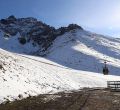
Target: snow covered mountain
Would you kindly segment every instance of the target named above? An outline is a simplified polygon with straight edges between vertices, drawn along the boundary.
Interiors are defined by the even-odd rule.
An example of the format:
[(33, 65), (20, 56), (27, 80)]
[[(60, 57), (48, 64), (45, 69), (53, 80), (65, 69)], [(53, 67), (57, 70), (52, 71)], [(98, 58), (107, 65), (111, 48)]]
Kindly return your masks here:
[[(52, 93), (62, 91), (77, 90), (84, 87), (106, 87), (106, 81), (113, 80), (119, 80), (120, 76), (113, 76), (116, 75), (120, 75), (120, 40), (118, 39), (107, 37), (93, 33), (83, 30), (80, 26), (71, 24), (67, 27), (63, 27), (58, 29), (55, 29), (45, 24), (40, 22), (33, 18), (21, 18), (17, 19), (13, 16), (6, 19), (2, 19), (0, 22), (0, 103), (7, 100), (11, 100), (20, 99), (22, 95), (22, 98), (27, 97), (31, 95), (35, 95), (47, 93)], [(104, 60), (107, 60), (109, 69), (112, 75), (104, 76), (102, 73), (102, 68)], [(34, 56), (38, 54), (40, 56)]]
[(79, 28), (79, 29), (83, 30), (80, 26), (73, 24), (71, 24), (67, 27), (62, 27), (58, 29), (55, 29), (55, 28), (48, 25), (42, 22), (37, 20), (37, 19), (31, 17), (25, 18), (18, 18), (18, 19), (13, 16), (9, 16), (9, 17), (5, 19), (1, 19), (0, 22), (0, 36), (3, 36), (1, 37), (0, 38), (0, 47), (6, 50), (13, 52), (29, 54), (34, 54), (32, 53), (40, 54), (40, 53), (45, 51), (49, 48), (56, 37), (62, 35), (66, 32), (69, 32), (71, 30)]
[(64, 34), (64, 35), (57, 37), (53, 43), (53, 44), (48, 50), (46, 54), (46, 58), (64, 66), (74, 69), (78, 70), (89, 71), (93, 72), (102, 73), (102, 67), (104, 66), (104, 62), (106, 59), (110, 72), (110, 74), (116, 75), (120, 75), (120, 40), (115, 38), (107, 37), (86, 31), (84, 30), (76, 29), (74, 30), (73, 30)]

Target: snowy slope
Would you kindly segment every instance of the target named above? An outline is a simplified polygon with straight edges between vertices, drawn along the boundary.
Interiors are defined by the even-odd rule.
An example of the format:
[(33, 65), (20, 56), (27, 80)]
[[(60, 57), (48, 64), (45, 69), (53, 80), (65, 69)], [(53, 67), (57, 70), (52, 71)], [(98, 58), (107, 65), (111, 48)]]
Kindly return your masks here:
[[(104, 36), (89, 32), (80, 29), (76, 29), (69, 32), (67, 32), (63, 35), (56, 38), (53, 43), (45, 53), (45, 57), (37, 57), (24, 54), (38, 51), (39, 47), (34, 47), (31, 42), (24, 44), (26, 45), (21, 45), (17, 40), (20, 35), (18, 34), (7, 39), (4, 38), (4, 34), (1, 29), (0, 36), (0, 103), (9, 99), (10, 100), (19, 99), (20, 93), (23, 97), (27, 97), (30, 95), (35, 95), (47, 93), (52, 93), (60, 91), (77, 90), (84, 87), (106, 87), (106, 81), (113, 80), (120, 80), (120, 76), (112, 76), (115, 75), (120, 75), (120, 40), (118, 39), (109, 38)], [(102, 68), (104, 60), (107, 60), (110, 71), (110, 75), (106, 76), (102, 75)], [(18, 53), (25, 53), (21, 54)]]
[(4, 33), (5, 34), (1, 29), (0, 31), (0, 48), (1, 48), (8, 51), (13, 52), (22, 53), (26, 54), (25, 53), (27, 54), (28, 53), (34, 52), (33, 53), (39, 50), (40, 48), (40, 47), (36, 45), (37, 46), (33, 46), (32, 44), (33, 42), (32, 41), (23, 45), (19, 43), (18, 39), (21, 35), (18, 33), (14, 36), (10, 36), (10, 38), (8, 38), (4, 37)]
[(104, 60), (106, 60), (108, 64), (108, 66), (110, 70), (110, 74), (119, 75), (120, 75), (120, 42), (118, 39), (107, 37), (93, 33), (81, 30), (77, 29), (79, 30), (74, 30), (70, 32), (69, 32), (64, 35), (57, 37), (54, 42), (52, 46), (50, 47), (48, 52), (46, 58), (64, 66), (69, 67), (73, 69), (80, 70), (89, 71), (93, 72), (102, 73), (102, 67), (105, 65), (103, 64)]
[(19, 54), (13, 53), (8, 52), (1, 49), (0, 50), (0, 64), (1, 64), (3, 68), (1, 69), (0, 70), (0, 102), (7, 101), (5, 100), (10, 100), (19, 99), (18, 97), (20, 93), (23, 97), (27, 97), (30, 95), (35, 95), (47, 93), (52, 93), (60, 91), (71, 90), (75, 89), (77, 90), (83, 87), (106, 87), (106, 81), (111, 80), (119, 80), (120, 78), (120, 77), (116, 76), (105, 76), (101, 74), (89, 72), (79, 70), (74, 70), (70, 68), (67, 68), (63, 66), (57, 64), (51, 61), (47, 60), (43, 58), (30, 56), (24, 56)]

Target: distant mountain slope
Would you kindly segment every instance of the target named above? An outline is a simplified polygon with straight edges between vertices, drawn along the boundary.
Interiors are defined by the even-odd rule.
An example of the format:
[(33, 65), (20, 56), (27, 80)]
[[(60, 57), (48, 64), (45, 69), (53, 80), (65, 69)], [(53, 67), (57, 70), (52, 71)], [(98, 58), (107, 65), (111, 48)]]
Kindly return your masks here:
[(64, 66), (69, 67), (73, 69), (88, 71), (102, 73), (102, 68), (104, 65), (104, 60), (106, 60), (108, 64), (108, 66), (110, 70), (110, 74), (120, 75), (120, 42), (118, 39), (106, 37), (102, 35), (100, 35), (82, 30), (76, 29), (74, 30), (73, 30), (64, 34), (64, 35), (57, 37), (53, 43), (53, 44), (49, 49), (46, 54), (47, 56), (45, 57)]
[(62, 35), (66, 32), (69, 32), (71, 30), (76, 29), (80, 28), (78, 29), (84, 30), (81, 27), (75, 24), (71, 24), (67, 27), (62, 27), (58, 29), (55, 29), (55, 28), (48, 25), (42, 22), (37, 20), (37, 19), (31, 17), (25, 18), (15, 18), (15, 16), (9, 16), (9, 17), (5, 19), (1, 19), (0, 22), (0, 47), (9, 51), (22, 53), (31, 54), (40, 54), (42, 52), (46, 51), (51, 45), (54, 40), (57, 36)]
[(73, 69), (88, 71), (93, 72), (102, 73), (102, 69), (104, 60), (107, 60), (109, 69), (110, 69), (110, 74), (120, 75), (120, 68), (119, 70), (120, 64), (120, 40), (118, 39), (107, 37), (93, 33), (83, 30), (83, 28), (75, 24), (71, 24), (67, 27), (62, 27), (58, 29), (57, 29), (39, 21), (36, 19), (31, 17), (25, 18), (18, 18), (18, 19), (13, 16), (11, 16), (3, 20), (2, 18), (0, 21), (0, 48), (12, 52), (25, 54), (32, 55), (37, 55), (42, 56), (59, 64)]
[(120, 68), (119, 70), (120, 64), (120, 40), (118, 39), (107, 37), (93, 33), (83, 30), (83, 28), (75, 24), (71, 24), (67, 27), (62, 27), (58, 29), (57, 29), (39, 21), (36, 19), (31, 17), (25, 18), (18, 18), (18, 19), (13, 16), (11, 16), (3, 20), (2, 18), (0, 21), (0, 48), (12, 52), (25, 54), (32, 55), (37, 55), (42, 56), (59, 64), (73, 69), (88, 71), (102, 73), (102, 69), (104, 60), (107, 60), (109, 69), (110, 69), (110, 74), (120, 75)]

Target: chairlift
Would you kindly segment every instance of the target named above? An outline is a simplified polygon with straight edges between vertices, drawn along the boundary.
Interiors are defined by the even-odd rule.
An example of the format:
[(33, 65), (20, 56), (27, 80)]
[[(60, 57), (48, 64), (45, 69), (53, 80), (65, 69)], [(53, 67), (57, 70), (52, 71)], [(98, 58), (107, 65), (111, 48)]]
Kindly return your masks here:
[(107, 66), (107, 61), (105, 59), (104, 63), (103, 72), (104, 75), (108, 75), (109, 74), (109, 70)]

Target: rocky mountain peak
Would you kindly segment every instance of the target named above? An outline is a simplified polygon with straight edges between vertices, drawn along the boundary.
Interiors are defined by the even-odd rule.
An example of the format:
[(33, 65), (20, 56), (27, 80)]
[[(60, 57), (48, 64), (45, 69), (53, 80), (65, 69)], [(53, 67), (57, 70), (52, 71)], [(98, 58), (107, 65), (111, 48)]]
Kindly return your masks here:
[[(55, 38), (56, 40), (56, 37), (62, 35), (66, 32), (68, 32), (75, 29), (79, 29), (83, 30), (84, 29), (76, 24), (71, 24), (67, 27), (62, 27), (58, 29), (56, 29), (53, 27), (46, 24), (42, 22), (37, 20), (37, 19), (32, 17), (22, 18), (17, 18), (13, 15), (12, 15), (7, 18), (3, 19), (0, 20), (0, 30), (2, 30), (4, 34), (5, 37), (13, 38), (13, 36), (15, 36), (19, 33), (18, 39), (19, 43), (22, 43), (20, 44), (25, 45), (27, 43), (32, 42), (33, 46), (34, 46), (38, 45), (43, 51), (47, 50), (47, 49), (52, 43)], [(40, 51), (42, 50), (40, 49), (39, 49)]]

